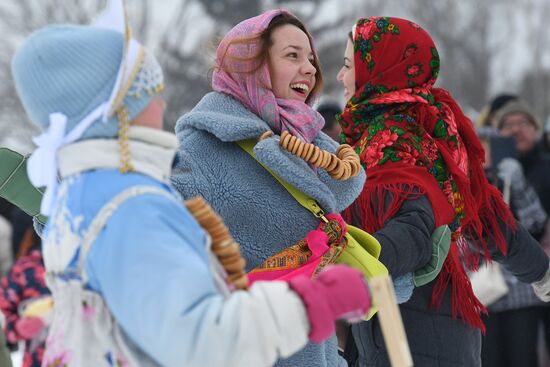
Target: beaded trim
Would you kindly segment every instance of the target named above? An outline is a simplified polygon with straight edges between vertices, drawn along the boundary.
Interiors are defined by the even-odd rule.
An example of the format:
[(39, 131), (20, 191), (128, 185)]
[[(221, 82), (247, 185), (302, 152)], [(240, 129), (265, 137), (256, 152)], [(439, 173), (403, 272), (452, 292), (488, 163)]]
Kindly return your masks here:
[(145, 50), (142, 45), (139, 50), (139, 54), (131, 72), (130, 76), (124, 86), (120, 88), (113, 102), (112, 107), (113, 109), (118, 110), (119, 106), (123, 103), (123, 101), (129, 90), (133, 84), (136, 77), (141, 69), (142, 63), (144, 58)]
[(141, 63), (141, 67), (132, 84), (128, 89), (126, 94), (140, 100), (143, 92), (147, 93), (149, 96), (161, 92), (164, 88), (164, 82), (162, 70), (156, 59), (152, 54), (145, 50)]

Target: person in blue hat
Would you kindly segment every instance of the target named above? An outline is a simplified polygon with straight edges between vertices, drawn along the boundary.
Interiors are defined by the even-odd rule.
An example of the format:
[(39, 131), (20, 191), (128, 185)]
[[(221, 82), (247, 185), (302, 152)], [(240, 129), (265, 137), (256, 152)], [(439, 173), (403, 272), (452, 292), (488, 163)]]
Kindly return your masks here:
[[(47, 284), (53, 296), (53, 316), (43, 362), (45, 366), (267, 366), (300, 350), (310, 340), (321, 342), (334, 333), (334, 320), (344, 316), (363, 316), (370, 307), (369, 294), (360, 273), (350, 268), (336, 266), (322, 273), (314, 280), (302, 277), (286, 282), (257, 282), (247, 291), (231, 291), (226, 275), (210, 249), (210, 238), (182, 204), (180, 196), (170, 187), (169, 179), (177, 143), (175, 136), (161, 130), (165, 103), (159, 95), (163, 85), (162, 71), (153, 55), (130, 37), (126, 26), (97, 21), (93, 26), (65, 25), (48, 26), (33, 33), (17, 51), (12, 61), (12, 70), (18, 94), (29, 117), (44, 133), (33, 140), (39, 145), (28, 162), (29, 176), (34, 185), (47, 187), (40, 211), (50, 217), (43, 233), (43, 250)], [(122, 2), (110, 2), (111, 10), (116, 9)]]

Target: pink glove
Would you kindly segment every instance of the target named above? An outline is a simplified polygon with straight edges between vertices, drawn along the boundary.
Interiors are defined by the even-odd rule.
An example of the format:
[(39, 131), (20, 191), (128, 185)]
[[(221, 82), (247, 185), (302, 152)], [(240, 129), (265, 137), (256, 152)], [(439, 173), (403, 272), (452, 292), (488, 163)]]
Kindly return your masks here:
[(38, 335), (45, 325), (41, 318), (37, 317), (25, 317), (18, 320), (15, 325), (15, 328), (18, 334), (25, 340), (29, 340), (33, 338)]
[(343, 265), (329, 267), (312, 280), (304, 276), (300, 276), (293, 278), (288, 281), (289, 286), (299, 295), (305, 306), (310, 323), (310, 330), (309, 339), (314, 342), (319, 343), (328, 338), (335, 332), (335, 321), (339, 319), (345, 319), (349, 321), (358, 321), (367, 313), (371, 305), (369, 293), (361, 272)]

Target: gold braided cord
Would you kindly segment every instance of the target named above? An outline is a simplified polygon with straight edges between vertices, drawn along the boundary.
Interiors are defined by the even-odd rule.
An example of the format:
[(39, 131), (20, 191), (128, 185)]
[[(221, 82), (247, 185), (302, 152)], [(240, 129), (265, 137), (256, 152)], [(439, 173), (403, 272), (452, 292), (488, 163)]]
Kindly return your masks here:
[(124, 85), (118, 90), (115, 98), (111, 107), (111, 111), (118, 110), (119, 106), (122, 104), (123, 100), (134, 81), (138, 73), (141, 68), (145, 52), (145, 48), (140, 45), (140, 49), (132, 70), (130, 76)]
[(284, 149), (301, 158), (307, 162), (315, 166), (326, 170), (331, 177), (337, 180), (346, 180), (359, 174), (361, 166), (359, 157), (355, 152), (352, 147), (346, 144), (342, 145), (337, 149), (336, 154), (329, 153), (310, 143), (305, 143), (295, 136), (291, 135), (288, 131), (284, 131), (281, 135), (280, 146)]
[(131, 163), (131, 157), (129, 143), (129, 135), (130, 121), (128, 112), (125, 106), (123, 105), (117, 109), (117, 115), (119, 124), (118, 139), (120, 158), (120, 165), (119, 169), (121, 173), (125, 173), (130, 172), (135, 170)]
[(208, 232), (212, 240), (212, 250), (224, 268), (227, 274), (229, 282), (234, 285), (236, 289), (241, 289), (246, 290), (248, 286), (248, 279), (245, 270), (246, 261), (242, 257), (240, 253), (240, 247), (232, 237), (229, 231), (222, 220), (202, 197), (198, 196), (185, 201), (185, 204), (187, 208), (195, 218), (200, 225)]

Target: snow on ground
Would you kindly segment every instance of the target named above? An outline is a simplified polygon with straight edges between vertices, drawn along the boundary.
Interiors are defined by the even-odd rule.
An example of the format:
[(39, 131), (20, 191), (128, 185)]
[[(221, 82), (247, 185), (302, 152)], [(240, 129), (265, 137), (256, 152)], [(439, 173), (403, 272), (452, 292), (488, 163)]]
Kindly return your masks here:
[(14, 367), (19, 367), (22, 365), (23, 357), (23, 353), (20, 351), (16, 351), (18, 352), (13, 352), (11, 355), (13, 366)]

